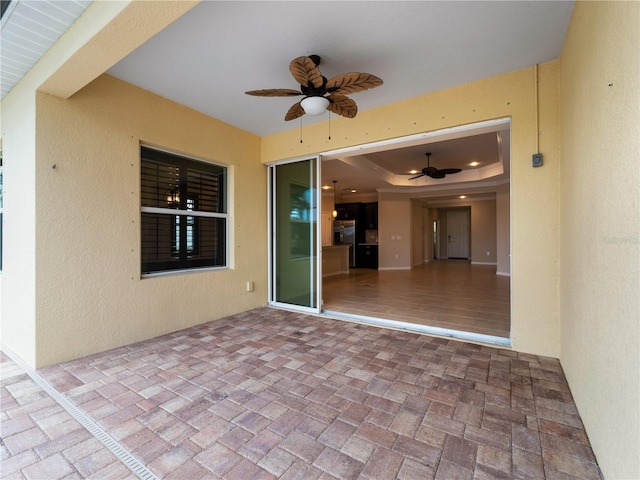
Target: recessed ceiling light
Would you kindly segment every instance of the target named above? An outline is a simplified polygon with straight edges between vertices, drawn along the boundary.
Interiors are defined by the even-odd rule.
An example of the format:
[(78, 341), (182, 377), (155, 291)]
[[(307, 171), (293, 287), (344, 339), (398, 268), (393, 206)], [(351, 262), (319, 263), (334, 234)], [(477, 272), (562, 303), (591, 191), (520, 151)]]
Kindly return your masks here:
[(459, 197), (460, 199), (464, 199), (467, 197), (464, 195), (460, 195)]
[(469, 164), (469, 165), (473, 167), (478, 166), (479, 164), (479, 162), (475, 161), (474, 161)]
[(324, 190), (326, 190), (330, 189), (330, 187), (326, 185), (322, 186), (323, 191)]
[(351, 193), (355, 193), (358, 191), (355, 189), (351, 189)]
[(411, 169), (409, 173), (411, 174), (415, 174), (418, 173), (418, 170), (413, 169), (412, 171)]

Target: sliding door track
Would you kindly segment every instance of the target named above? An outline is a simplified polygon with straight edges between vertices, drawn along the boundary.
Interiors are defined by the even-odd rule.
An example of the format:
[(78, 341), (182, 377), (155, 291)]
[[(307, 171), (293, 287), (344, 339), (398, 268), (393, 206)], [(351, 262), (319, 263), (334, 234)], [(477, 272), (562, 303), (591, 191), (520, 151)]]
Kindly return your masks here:
[(397, 329), (416, 333), (433, 335), (452, 338), (458, 340), (475, 342), (503, 347), (511, 347), (511, 339), (503, 337), (476, 333), (465, 331), (436, 327), (412, 323), (353, 314), (349, 314), (341, 312), (328, 310), (322, 310), (321, 315), (335, 319), (355, 322), (375, 326)]

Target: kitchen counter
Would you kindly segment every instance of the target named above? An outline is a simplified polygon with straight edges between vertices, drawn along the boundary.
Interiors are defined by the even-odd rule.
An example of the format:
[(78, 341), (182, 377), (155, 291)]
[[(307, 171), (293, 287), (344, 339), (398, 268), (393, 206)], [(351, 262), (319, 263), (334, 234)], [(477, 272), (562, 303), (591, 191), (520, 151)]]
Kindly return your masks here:
[(349, 273), (349, 251), (350, 245), (346, 244), (341, 245), (325, 246), (322, 247), (322, 276), (324, 277)]

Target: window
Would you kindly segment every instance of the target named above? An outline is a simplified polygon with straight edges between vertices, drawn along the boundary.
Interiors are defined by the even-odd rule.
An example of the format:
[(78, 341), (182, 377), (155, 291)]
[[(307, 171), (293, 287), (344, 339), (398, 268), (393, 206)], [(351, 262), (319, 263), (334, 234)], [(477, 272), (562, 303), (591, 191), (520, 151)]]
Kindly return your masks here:
[(227, 238), (228, 224), (226, 190), (227, 167), (198, 161), (141, 146), (141, 240), (142, 274), (198, 268), (227, 267)]

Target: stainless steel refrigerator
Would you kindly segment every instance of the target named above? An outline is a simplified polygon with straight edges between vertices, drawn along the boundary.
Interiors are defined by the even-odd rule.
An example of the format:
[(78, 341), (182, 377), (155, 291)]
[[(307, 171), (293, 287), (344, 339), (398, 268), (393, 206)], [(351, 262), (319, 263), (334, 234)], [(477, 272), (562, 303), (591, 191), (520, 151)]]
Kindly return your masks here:
[(350, 245), (349, 252), (349, 268), (355, 268), (356, 244), (356, 220), (336, 220), (333, 224), (333, 241), (334, 245), (346, 244)]

